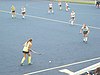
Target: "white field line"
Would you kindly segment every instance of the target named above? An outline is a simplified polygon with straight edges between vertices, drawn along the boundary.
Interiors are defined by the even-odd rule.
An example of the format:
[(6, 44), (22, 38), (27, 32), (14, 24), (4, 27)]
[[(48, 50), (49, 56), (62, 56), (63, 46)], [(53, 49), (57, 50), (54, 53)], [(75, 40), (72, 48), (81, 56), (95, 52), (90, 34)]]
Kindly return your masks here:
[(85, 72), (93, 70), (99, 67), (100, 67), (100, 62), (98, 63), (93, 65), (83, 69), (78, 71), (73, 74), (75, 75), (79, 75), (85, 73)]
[(70, 75), (73, 75), (75, 73), (67, 69), (63, 69), (58, 71), (65, 73), (66, 73)]
[(100, 67), (100, 62), (98, 63), (97, 63), (88, 67), (85, 68), (75, 72), (69, 71), (71, 70), (66, 69), (58, 70), (61, 72), (71, 75), (79, 75), (84, 73), (88, 71), (88, 72), (92, 70), (94, 70), (99, 67)]
[(80, 64), (92, 61), (99, 60), (100, 60), (100, 57), (95, 58), (82, 61), (76, 62), (69, 64), (64, 65), (56, 67), (45, 69), (33, 72), (23, 74), (26, 75), (31, 75), (39, 73), (48, 71), (58, 69), (70, 66)]
[[(25, 15), (28, 17), (30, 17), (40, 19), (49, 21), (61, 23), (67, 24), (71, 24), (69, 22), (63, 21), (52, 19), (47, 18), (43, 17), (35, 16), (29, 15)], [(100, 28), (99, 27), (89, 26), (87, 26), (91, 28), (100, 30)], [(0, 12), (8, 13), (11, 14), (11, 12), (2, 10), (0, 10)], [(82, 24), (73, 24), (77, 26), (82, 26)], [(22, 14), (16, 13), (17, 15), (21, 15)]]

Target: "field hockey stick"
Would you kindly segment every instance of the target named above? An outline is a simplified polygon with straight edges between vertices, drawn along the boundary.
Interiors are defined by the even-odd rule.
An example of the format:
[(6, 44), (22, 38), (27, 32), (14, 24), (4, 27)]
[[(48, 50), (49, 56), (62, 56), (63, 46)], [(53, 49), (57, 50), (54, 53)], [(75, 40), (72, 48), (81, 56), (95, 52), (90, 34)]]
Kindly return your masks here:
[(41, 53), (36, 52), (36, 51), (31, 49), (30, 51), (36, 54), (41, 55)]

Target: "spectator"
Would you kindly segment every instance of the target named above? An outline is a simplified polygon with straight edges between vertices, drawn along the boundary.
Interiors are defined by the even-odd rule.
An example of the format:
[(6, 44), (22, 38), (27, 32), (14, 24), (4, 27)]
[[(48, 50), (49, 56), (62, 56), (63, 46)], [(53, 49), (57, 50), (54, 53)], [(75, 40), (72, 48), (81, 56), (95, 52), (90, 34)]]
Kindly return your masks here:
[(99, 9), (100, 1), (97, 0), (96, 5), (97, 9), (98, 7)]
[(91, 75), (90, 72), (86, 72), (86, 75)]
[(100, 75), (100, 67), (98, 67), (95, 71), (95, 75)]

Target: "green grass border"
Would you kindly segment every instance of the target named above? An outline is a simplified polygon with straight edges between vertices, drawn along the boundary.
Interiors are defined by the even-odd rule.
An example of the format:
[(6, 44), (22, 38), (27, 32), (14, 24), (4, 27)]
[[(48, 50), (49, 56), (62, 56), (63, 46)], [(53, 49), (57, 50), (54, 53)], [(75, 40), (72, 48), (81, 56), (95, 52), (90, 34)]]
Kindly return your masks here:
[[(95, 4), (95, 1), (87, 1), (75, 0), (61, 0), (61, 1), (73, 3), (86, 4)], [(57, 1), (59, 0), (55, 0), (53, 1)]]

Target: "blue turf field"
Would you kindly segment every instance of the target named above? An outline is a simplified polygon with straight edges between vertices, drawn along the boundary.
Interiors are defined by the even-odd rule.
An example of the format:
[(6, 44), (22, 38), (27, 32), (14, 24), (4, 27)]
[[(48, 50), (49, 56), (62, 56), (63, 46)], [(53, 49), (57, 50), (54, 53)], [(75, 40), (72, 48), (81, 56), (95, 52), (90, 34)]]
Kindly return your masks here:
[[(64, 65), (82, 61), (96, 58), (100, 57), (100, 9), (95, 8), (95, 6), (93, 5), (70, 4), (69, 5), (71, 9), (71, 10), (68, 12), (65, 11), (65, 3), (63, 3), (63, 10), (61, 11), (60, 12), (58, 6), (57, 2), (55, 2), (53, 3), (54, 9), (54, 14), (49, 14), (47, 13), (48, 9), (48, 6), (49, 2), (45, 1), (36, 2), (30, 1), (26, 1), (14, 0), (16, 1), (11, 0), (7, 1), (3, 0), (0, 0), (0, 10), (2, 10), (10, 12), (10, 8), (13, 2), (14, 6), (15, 5), (17, 13), (17, 17), (16, 19), (12, 19), (11, 16), (12, 15), (5, 12), (0, 12), (0, 30), (1, 34), (0, 37), (0, 53), (1, 51), (0, 58), (0, 75), (22, 75), (28, 73), (46, 69), (48, 69), (61, 66)], [(32, 66), (27, 65), (27, 59), (24, 66), (20, 66), (20, 62), (23, 55), (22, 54), (23, 45), (26, 40), (31, 37), (32, 39), (33, 37), (33, 47), (31, 47), (37, 51), (42, 53), (42, 55), (40, 55), (32, 54), (32, 61), (33, 65), (30, 65)], [(58, 71), (58, 70), (62, 69), (66, 69), (66, 68), (74, 72), (94, 64), (100, 62), (100, 59), (93, 61), (75, 65), (67, 66), (68, 67), (59, 68), (42, 72), (34, 74), (35, 75), (67, 75)], [(81, 26), (84, 22), (85, 23), (88, 25), (89, 25), (90, 31), (89, 37), (88, 44), (84, 44), (82, 41), (82, 35), (80, 34), (79, 33)], [(72, 9), (73, 10), (76, 12), (76, 22), (75, 26), (73, 26), (68, 23), (70, 17), (70, 13)], [(23, 20), (21, 15), (19, 15), (21, 11), (20, 10), (23, 4), (26, 5), (27, 15), (25, 19), (24, 18)], [(53, 61), (51, 63), (47, 62), (49, 61)]]

